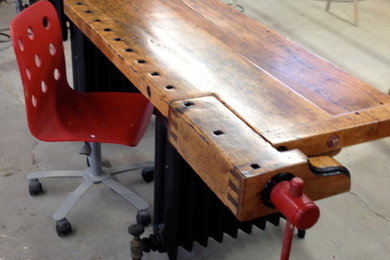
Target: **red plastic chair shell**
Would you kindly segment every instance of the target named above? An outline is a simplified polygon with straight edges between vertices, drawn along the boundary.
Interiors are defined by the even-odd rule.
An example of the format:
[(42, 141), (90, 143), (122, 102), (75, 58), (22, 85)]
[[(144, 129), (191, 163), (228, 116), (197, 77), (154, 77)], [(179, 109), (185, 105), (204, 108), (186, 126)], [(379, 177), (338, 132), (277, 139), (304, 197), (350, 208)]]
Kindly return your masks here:
[(80, 141), (114, 143), (123, 144), (131, 146), (136, 146), (146, 130), (153, 110), (152, 104), (140, 93), (128, 93), (110, 92), (88, 93), (77, 92), (70, 87), (67, 82), (61, 32), (57, 14), (53, 6), (48, 1), (39, 1), (21, 12), (10, 24), (11, 37), (19, 68), (24, 90), (28, 124), (31, 133), (37, 138), (44, 141)]

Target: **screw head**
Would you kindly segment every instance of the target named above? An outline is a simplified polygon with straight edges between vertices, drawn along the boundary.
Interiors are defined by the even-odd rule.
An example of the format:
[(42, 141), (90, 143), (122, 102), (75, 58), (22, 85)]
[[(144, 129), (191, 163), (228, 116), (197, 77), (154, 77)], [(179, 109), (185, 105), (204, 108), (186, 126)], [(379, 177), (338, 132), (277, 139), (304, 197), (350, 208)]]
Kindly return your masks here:
[(330, 136), (327, 143), (328, 147), (333, 148), (333, 147), (337, 147), (338, 146), (340, 141), (338, 136), (334, 135), (335, 136)]

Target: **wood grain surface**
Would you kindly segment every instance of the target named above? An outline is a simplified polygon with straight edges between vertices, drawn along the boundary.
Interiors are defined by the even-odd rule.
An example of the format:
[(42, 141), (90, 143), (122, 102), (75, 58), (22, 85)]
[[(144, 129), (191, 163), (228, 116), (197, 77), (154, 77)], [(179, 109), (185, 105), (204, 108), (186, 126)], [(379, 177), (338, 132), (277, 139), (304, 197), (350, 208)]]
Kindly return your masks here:
[[(187, 162), (191, 162), (192, 167), (214, 192), (236, 216), (241, 221), (248, 220), (276, 212), (276, 210), (264, 204), (261, 193), (268, 181), (274, 176), (280, 173), (290, 173), (305, 180), (304, 192), (313, 200), (324, 198), (350, 190), (350, 176), (331, 170), (341, 165), (331, 157), (325, 156), (310, 158), (310, 163), (318, 169), (330, 169), (331, 174), (316, 174), (309, 167), (307, 163), (308, 158), (297, 149), (283, 152), (277, 150), (249, 127), (214, 97), (210, 96), (174, 102), (169, 113), (170, 123), (168, 138)], [(208, 117), (203, 115), (215, 115)]]
[(373, 87), (344, 72), (333, 65), (217, 0), (135, 0), (131, 1), (121, 0), (100, 1), (96, 0), (65, 0), (65, 12), (70, 18), (116, 65), (145, 95), (149, 92), (151, 101), (163, 114), (167, 115), (170, 102), (201, 96), (216, 95), (218, 99), (250, 127), (274, 146), (290, 149), (298, 148), (307, 155), (318, 155), (350, 145), (383, 137), (389, 135), (390, 123), (390, 97), (380, 92)]
[[(179, 152), (209, 186), (241, 221), (267, 214), (274, 210), (264, 206), (259, 195), (266, 181), (280, 172), (290, 172), (305, 179), (306, 185), (305, 191), (313, 199), (322, 198), (348, 190), (350, 185), (349, 178), (342, 174), (326, 176), (314, 175), (307, 162), (308, 157), (336, 153), (343, 147), (384, 137), (390, 136), (390, 97), (364, 82), (344, 72), (340, 69), (218, 0), (110, 0), (106, 1), (90, 0), (64, 0), (66, 14), (92, 41), (170, 121), (169, 138)], [(340, 164), (328, 156), (309, 158), (317, 166), (328, 168), (336, 167)]]

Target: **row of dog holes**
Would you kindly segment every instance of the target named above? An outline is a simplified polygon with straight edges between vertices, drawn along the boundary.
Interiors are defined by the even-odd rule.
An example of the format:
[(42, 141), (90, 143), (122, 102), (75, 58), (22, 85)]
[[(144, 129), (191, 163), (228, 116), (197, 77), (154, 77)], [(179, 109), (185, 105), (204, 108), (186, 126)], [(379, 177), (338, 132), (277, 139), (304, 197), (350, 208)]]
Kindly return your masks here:
[[(139, 64), (146, 64), (146, 61), (143, 59), (138, 59), (134, 61)], [(152, 72), (148, 74), (153, 77), (160, 76), (160, 73), (158, 72)], [(171, 90), (175, 88), (171, 85), (167, 85), (166, 87), (165, 85), (165, 89), (170, 90)], [(127, 52), (133, 52), (135, 51), (131, 48), (125, 48), (124, 51)], [(105, 28), (102, 30), (108, 32), (113, 30), (110, 28)], [(148, 86), (147, 91), (150, 98), (151, 95), (151, 91), (149, 87)], [(115, 41), (122, 41), (122, 39), (118, 37), (113, 39)], [(95, 19), (94, 21), (100, 21), (99, 19)]]
[[(134, 61), (139, 64), (145, 64), (146, 62), (146, 61), (142, 59), (138, 59)], [(151, 76), (160, 76), (160, 73), (158, 72), (152, 72), (148, 74)], [(165, 85), (165, 89), (170, 90), (174, 89), (175, 88), (171, 85), (167, 85), (166, 87)], [(133, 52), (135, 51), (131, 48), (125, 48), (124, 51), (127, 52)], [(110, 28), (103, 28), (103, 31), (106, 32), (110, 32), (113, 30)], [(112, 40), (116, 41), (121, 41), (123, 40), (119, 37), (117, 37)], [(92, 11), (90, 10), (85, 10), (84, 13), (92, 13)], [(101, 20), (99, 19), (95, 19), (92, 21), (97, 22), (101, 22)], [(77, 2), (76, 5), (83, 5), (83, 3), (81, 2)], [(150, 88), (148, 88), (148, 92), (149, 96), (151, 95), (150, 90)]]
[[(146, 64), (146, 61), (143, 59), (138, 59), (134, 61), (137, 63), (140, 64)], [(149, 75), (154, 77), (156, 76), (160, 76), (160, 73), (158, 72), (150, 72)], [(124, 51), (127, 52), (133, 52), (135, 51), (131, 48), (125, 48)], [(110, 28), (104, 28), (103, 31), (108, 32), (112, 31), (112, 29)], [(117, 37), (112, 40), (116, 41), (121, 41), (123, 40), (119, 37)]]
[[(254, 163), (250, 165), (252, 169), (255, 169), (253, 170), (261, 168), (261, 166), (259, 164), (255, 163)], [(215, 130), (217, 131), (213, 131), (213, 134), (217, 136), (223, 135), (224, 133), (224, 132), (220, 130)]]
[[(221, 130), (215, 130), (217, 131), (213, 131), (213, 134), (217, 136), (223, 135), (225, 133)], [(252, 169), (257, 169), (261, 168), (259, 164), (255, 163), (254, 163), (250, 165)]]
[[(185, 101), (183, 102), (184, 106), (188, 107), (196, 105), (195, 104), (195, 103), (191, 101)], [(225, 133), (221, 130), (217, 130), (213, 131), (213, 133), (215, 136), (220, 136), (224, 134)], [(260, 164), (254, 163), (250, 165), (252, 169), (258, 169), (262, 167), (259, 165)]]

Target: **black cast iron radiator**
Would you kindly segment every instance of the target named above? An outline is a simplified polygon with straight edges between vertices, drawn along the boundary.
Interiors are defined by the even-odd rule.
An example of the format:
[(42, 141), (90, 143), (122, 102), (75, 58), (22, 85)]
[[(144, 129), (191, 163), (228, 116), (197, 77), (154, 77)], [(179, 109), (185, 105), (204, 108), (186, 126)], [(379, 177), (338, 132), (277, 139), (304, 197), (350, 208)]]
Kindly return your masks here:
[[(261, 229), (265, 229), (267, 221), (277, 226), (280, 220), (281, 214), (277, 213), (245, 222), (240, 222), (216, 196), (178, 153), (174, 148), (167, 140), (167, 123), (165, 118), (157, 112), (156, 115), (156, 154), (155, 163), (156, 167), (155, 178), (155, 189), (153, 227), (153, 234), (147, 238), (143, 238), (146, 253), (151, 250), (163, 252), (167, 252), (170, 259), (176, 259), (178, 246), (181, 246), (187, 250), (191, 251), (193, 247), (193, 242), (197, 242), (201, 245), (206, 247), (210, 237), (219, 242), (222, 242), (224, 233), (236, 238), (239, 229), (249, 234), (252, 230), (253, 225)], [(299, 236), (303, 236), (302, 231)]]

